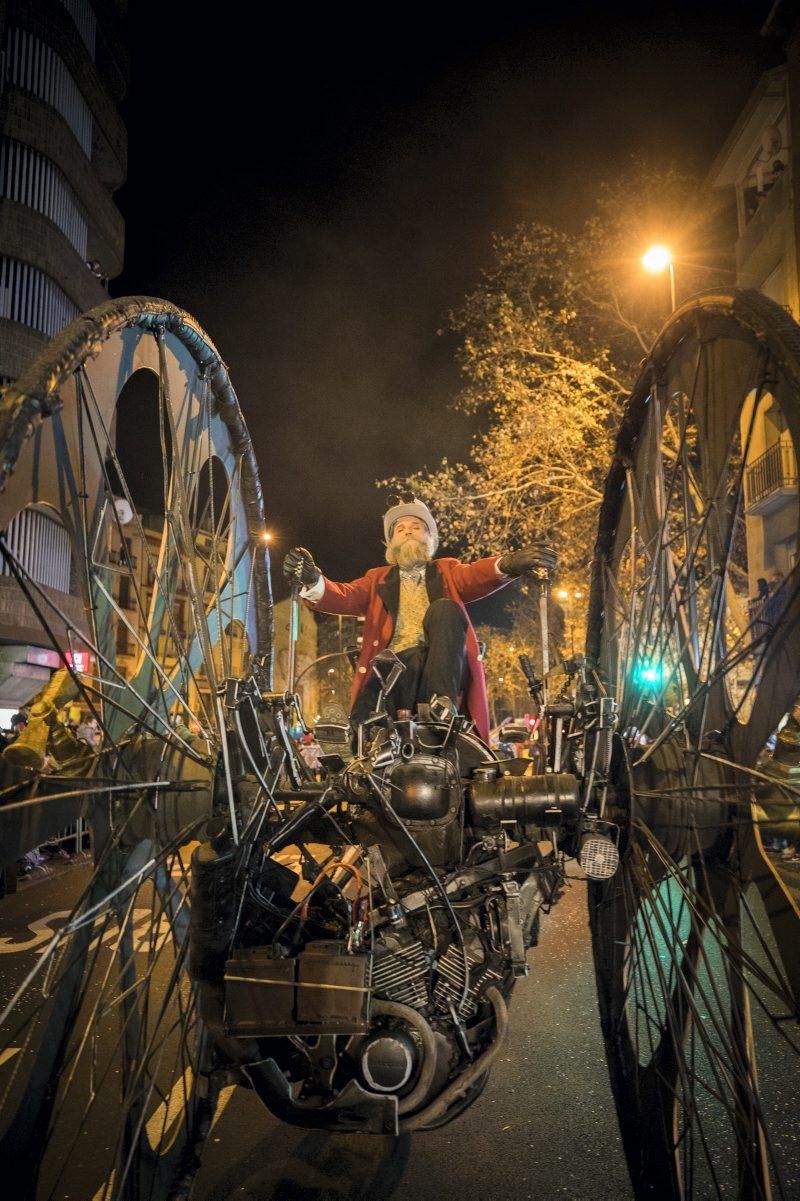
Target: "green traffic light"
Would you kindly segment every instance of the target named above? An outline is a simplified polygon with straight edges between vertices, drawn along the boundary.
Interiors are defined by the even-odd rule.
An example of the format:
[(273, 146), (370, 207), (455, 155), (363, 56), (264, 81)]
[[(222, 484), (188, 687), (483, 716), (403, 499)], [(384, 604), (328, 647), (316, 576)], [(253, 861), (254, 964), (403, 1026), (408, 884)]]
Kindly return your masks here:
[(634, 679), (638, 684), (656, 685), (660, 684), (662, 679), (662, 670), (661, 665), (646, 660), (634, 667)]

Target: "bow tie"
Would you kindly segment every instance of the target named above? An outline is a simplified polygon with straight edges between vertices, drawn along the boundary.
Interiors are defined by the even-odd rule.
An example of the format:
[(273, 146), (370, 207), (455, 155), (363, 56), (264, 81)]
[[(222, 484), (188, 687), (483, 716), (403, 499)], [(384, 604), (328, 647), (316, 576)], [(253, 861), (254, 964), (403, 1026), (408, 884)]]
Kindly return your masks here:
[(400, 569), (400, 574), (401, 580), (407, 580), (416, 584), (422, 583), (425, 573), (424, 567), (419, 567), (411, 570)]

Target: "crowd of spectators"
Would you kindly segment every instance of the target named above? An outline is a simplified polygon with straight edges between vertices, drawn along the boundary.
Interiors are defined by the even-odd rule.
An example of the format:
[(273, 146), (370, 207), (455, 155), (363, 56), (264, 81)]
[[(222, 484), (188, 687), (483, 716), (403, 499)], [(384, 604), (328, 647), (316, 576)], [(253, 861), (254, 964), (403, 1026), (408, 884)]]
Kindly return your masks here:
[[(38, 870), (45, 870), (48, 863), (53, 860), (69, 861), (83, 849), (83, 836), (79, 828), (72, 828), (58, 833), (52, 840), (30, 850), (16, 862), (16, 879), (26, 879)], [(69, 705), (58, 712), (59, 724), (80, 742), (92, 748), (97, 746), (101, 740), (101, 733), (95, 719), (83, 713), (79, 706)], [(8, 729), (0, 729), (0, 755), (23, 736), (29, 724), (29, 712), (24, 708), (12, 715)], [(58, 770), (60, 766), (50, 755), (46, 753), (42, 769), (43, 774)], [(10, 882), (4, 879), (0, 883), (0, 896)], [(5, 873), (11, 872), (11, 867), (5, 866)]]

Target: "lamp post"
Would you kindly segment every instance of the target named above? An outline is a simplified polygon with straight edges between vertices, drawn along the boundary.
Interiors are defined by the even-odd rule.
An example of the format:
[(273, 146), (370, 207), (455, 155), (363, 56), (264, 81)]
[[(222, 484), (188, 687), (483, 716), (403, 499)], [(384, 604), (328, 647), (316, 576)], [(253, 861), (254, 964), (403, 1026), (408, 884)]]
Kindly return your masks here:
[(570, 644), (571, 654), (574, 658), (575, 652), (575, 602), (583, 599), (583, 591), (579, 589), (575, 589), (559, 588), (555, 594), (557, 598), (563, 602), (566, 602), (565, 606), (570, 629)]
[(645, 269), (652, 274), (662, 274), (666, 269), (669, 273), (671, 313), (676, 311), (676, 287), (674, 263), (670, 249), (662, 244), (654, 244), (644, 254), (641, 261)]

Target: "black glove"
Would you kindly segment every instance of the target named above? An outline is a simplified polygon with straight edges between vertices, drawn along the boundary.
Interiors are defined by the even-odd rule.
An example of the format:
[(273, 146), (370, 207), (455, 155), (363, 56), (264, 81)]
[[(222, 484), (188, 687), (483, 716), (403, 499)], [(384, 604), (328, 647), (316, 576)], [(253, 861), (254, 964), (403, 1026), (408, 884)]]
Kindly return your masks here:
[(503, 555), (498, 562), (499, 570), (504, 574), (511, 577), (517, 577), (525, 573), (531, 573), (541, 576), (549, 575), (555, 571), (557, 564), (557, 556), (555, 550), (543, 543), (539, 543), (522, 550), (509, 552)]
[(294, 547), (286, 554), (283, 564), (283, 574), (290, 584), (300, 583), (305, 587), (310, 587), (316, 584), (321, 577), (321, 572), (316, 565), (310, 552), (302, 547)]

